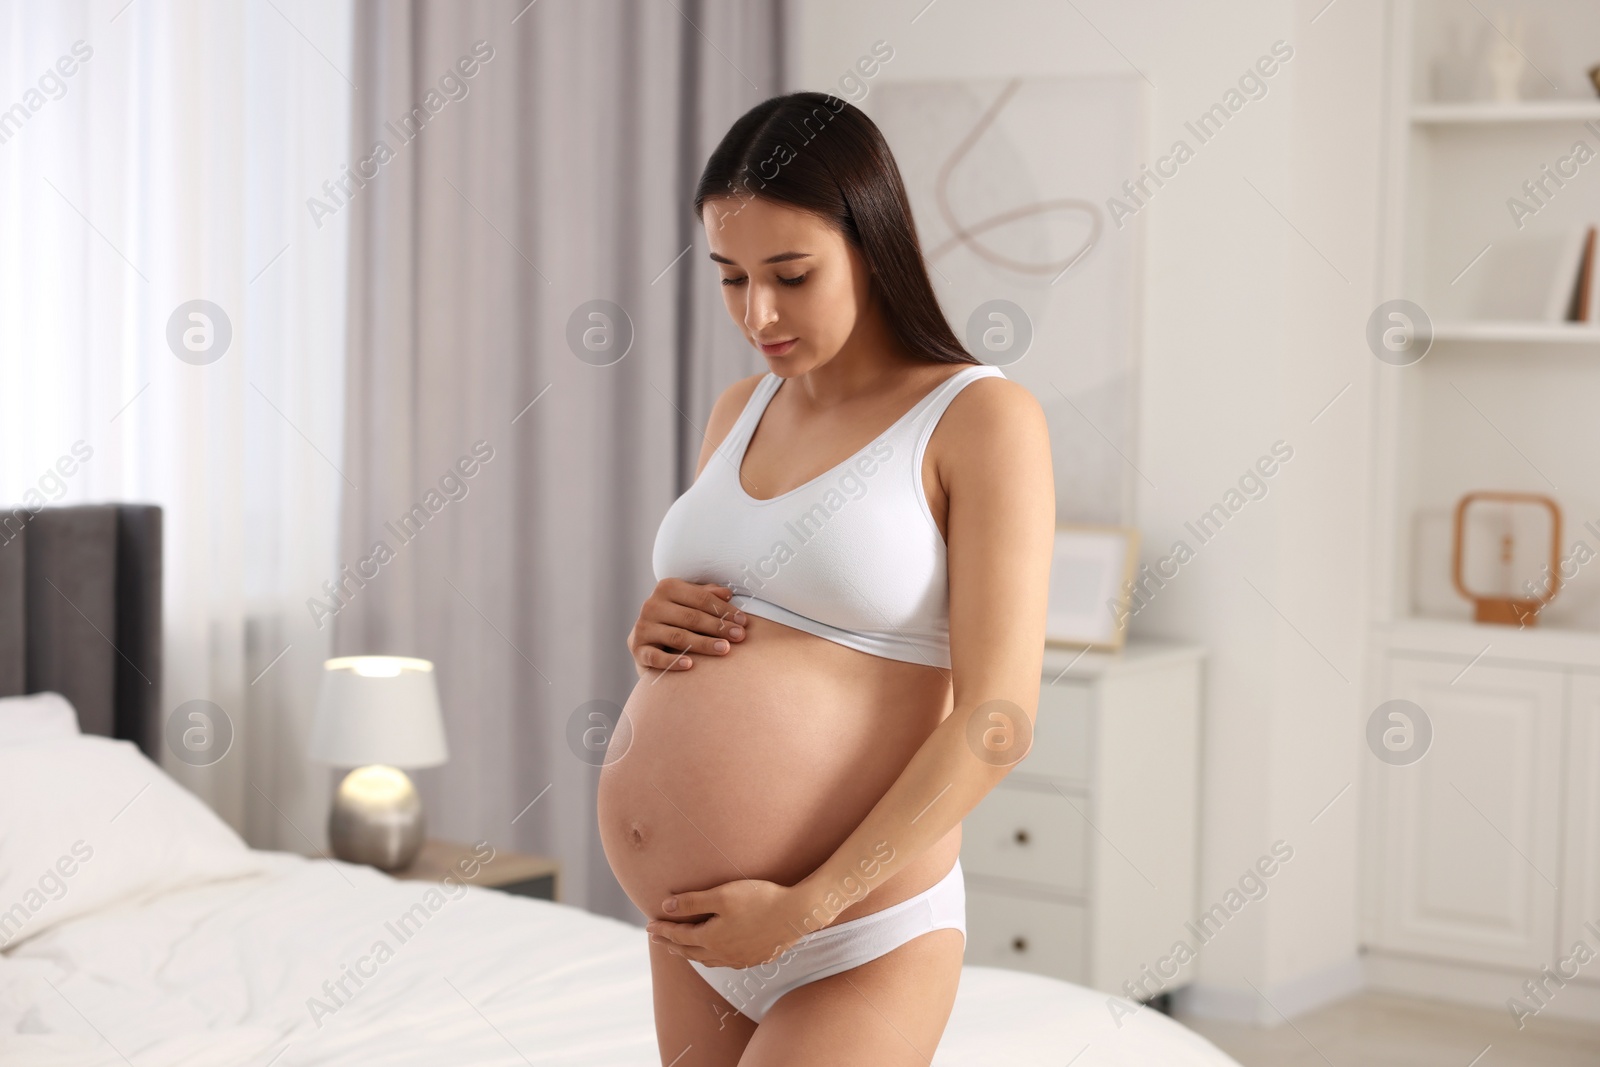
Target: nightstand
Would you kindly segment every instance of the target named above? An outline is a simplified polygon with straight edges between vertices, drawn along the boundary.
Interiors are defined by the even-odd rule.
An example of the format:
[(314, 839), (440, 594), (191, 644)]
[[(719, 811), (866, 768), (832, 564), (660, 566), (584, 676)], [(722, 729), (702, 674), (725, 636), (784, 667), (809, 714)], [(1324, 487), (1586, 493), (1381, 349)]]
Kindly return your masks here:
[[(1032, 751), (964, 819), (961, 858), (967, 893), (967, 963), (1031, 971), (1115, 994), (1168, 953), (1194, 915), (1197, 875), (1200, 726), (1203, 649), (1154, 641), (1131, 641), (1121, 654), (1046, 649)], [(1192, 977), (1192, 961), (1171, 983), (1179, 986)]]
[(559, 861), (545, 857), (516, 853), (483, 843), (473, 846), (429, 838), (414, 861), (407, 869), (390, 873), (397, 879), (441, 882), (447, 874), (465, 884), (496, 889), (508, 893), (559, 902)]

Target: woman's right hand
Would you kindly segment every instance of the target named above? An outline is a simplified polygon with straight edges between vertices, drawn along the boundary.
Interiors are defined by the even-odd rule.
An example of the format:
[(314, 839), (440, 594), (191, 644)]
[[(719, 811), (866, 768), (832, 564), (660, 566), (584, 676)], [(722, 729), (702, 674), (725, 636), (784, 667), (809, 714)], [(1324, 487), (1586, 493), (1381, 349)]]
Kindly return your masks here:
[(729, 587), (712, 584), (697, 584), (674, 578), (667, 578), (659, 581), (641, 608), (640, 614), (628, 637), (628, 646), (641, 676), (648, 670), (684, 670), (693, 665), (689, 653), (724, 655), (731, 651), (731, 643), (744, 639), (744, 614), (735, 611), (729, 601), (734, 592)]

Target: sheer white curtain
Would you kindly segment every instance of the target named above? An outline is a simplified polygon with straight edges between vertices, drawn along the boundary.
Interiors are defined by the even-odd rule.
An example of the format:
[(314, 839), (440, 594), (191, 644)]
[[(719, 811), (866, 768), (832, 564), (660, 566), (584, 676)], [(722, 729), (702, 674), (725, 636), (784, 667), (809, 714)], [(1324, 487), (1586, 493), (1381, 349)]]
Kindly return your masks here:
[(315, 219), (306, 204), (349, 160), (351, 12), (348, 0), (145, 0), (50, 4), (0, 1), (0, 505), (137, 500), (162, 504), (165, 524), (163, 713), (196, 698), (218, 704), (235, 732), (226, 757), (199, 768), (162, 753), (167, 770), (203, 797), (257, 847), (307, 851), (324, 844), (329, 774), (304, 758), (308, 720), (329, 630), (318, 630), (306, 604), (335, 568), (343, 417), (346, 221), (342, 214)]

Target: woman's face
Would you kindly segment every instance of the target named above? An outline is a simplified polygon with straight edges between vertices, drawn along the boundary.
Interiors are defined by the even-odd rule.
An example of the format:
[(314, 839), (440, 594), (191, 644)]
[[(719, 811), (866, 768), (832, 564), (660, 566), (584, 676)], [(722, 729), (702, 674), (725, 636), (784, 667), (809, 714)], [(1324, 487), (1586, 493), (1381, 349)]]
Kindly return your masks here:
[[(870, 275), (861, 256), (837, 230), (810, 213), (758, 198), (740, 199), (727, 197), (706, 200), (702, 214), (712, 259), (718, 264), (726, 307), (749, 341), (766, 357), (772, 372), (788, 378), (827, 363), (846, 343), (869, 307)], [(763, 344), (794, 340), (787, 349), (766, 349)]]

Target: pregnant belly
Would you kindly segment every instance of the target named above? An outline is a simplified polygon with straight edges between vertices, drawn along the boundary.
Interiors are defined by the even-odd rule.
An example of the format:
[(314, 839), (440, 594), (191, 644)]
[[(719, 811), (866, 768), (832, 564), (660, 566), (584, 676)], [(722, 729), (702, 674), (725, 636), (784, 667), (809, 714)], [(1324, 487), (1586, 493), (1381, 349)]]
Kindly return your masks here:
[[(651, 671), (638, 681), (624, 708), (627, 747), (620, 757), (610, 753), (600, 775), (597, 809), (602, 844), (620, 885), (645, 916), (666, 918), (659, 905), (671, 893), (705, 889), (744, 877), (793, 885), (825, 862), (869, 813), (952, 706), (947, 674), (933, 667), (876, 657), (760, 617), (750, 617), (745, 639), (724, 656), (699, 655), (689, 670)], [(954, 863), (960, 843), (960, 826), (839, 914), (835, 922), (848, 921), (914, 895), (936, 882)], [(869, 841), (859, 862), (888, 859), (889, 840), (876, 851)]]

